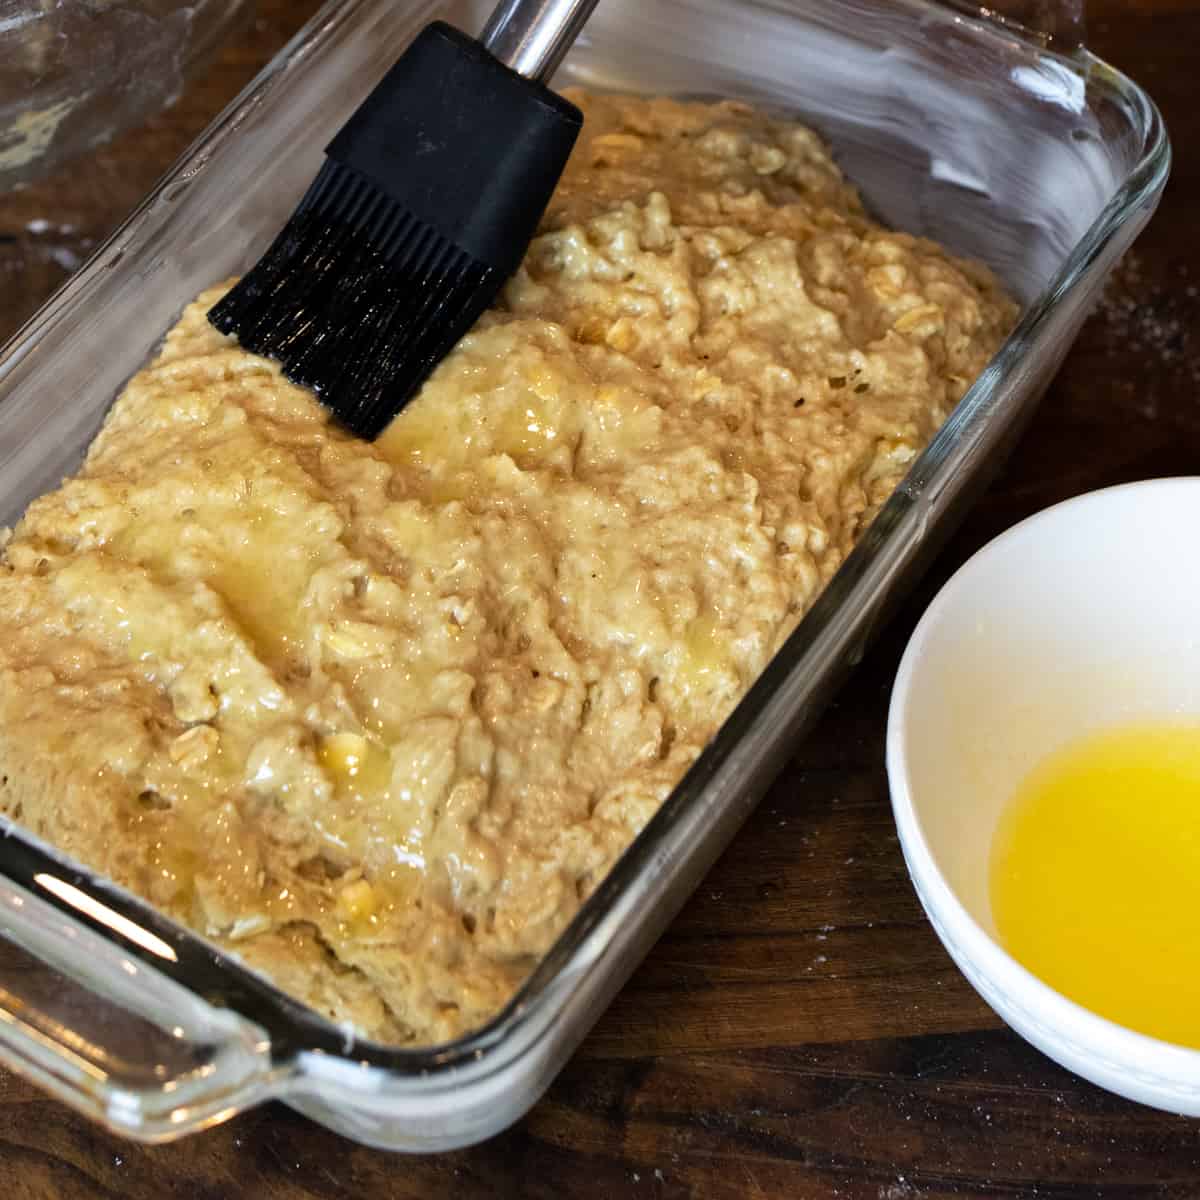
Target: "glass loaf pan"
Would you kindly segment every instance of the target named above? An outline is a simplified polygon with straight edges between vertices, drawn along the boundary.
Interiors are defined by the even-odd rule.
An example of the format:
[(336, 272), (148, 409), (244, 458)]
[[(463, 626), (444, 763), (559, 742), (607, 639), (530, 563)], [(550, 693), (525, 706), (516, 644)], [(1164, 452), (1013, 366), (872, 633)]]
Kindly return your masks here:
[[(161, 1141), (210, 1125), (264, 1099), (279, 1098), (328, 1126), (374, 1146), (421, 1152), (477, 1142), (511, 1123), (531, 1106), (733, 835), (843, 671), (856, 661), (889, 601), (912, 576), (987, 477), (1048, 384), (1106, 276), (1152, 213), (1168, 173), (1169, 149), (1157, 111), (1139, 88), (1082, 49), (1058, 54), (1034, 33), (992, 21), (983, 10), (891, 0), (605, 0), (559, 78), (599, 87), (743, 97), (803, 115), (833, 142), (841, 162), (881, 218), (990, 263), (1025, 304), (1022, 322), (901, 485), (808, 615), (690, 772), (502, 1014), (479, 1033), (443, 1047), (409, 1051), (361, 1041), (304, 1008), (191, 934), (7, 824), (0, 842), (0, 932), (8, 942), (0, 972), (0, 1058), (119, 1133)], [(324, 144), (423, 23), (441, 15), (474, 31), (481, 13), (463, 3), (332, 0), (184, 158), (127, 223), (0, 355), (0, 523), (12, 523), (28, 503), (77, 467), (114, 396), (196, 292), (254, 261), (317, 170)]]

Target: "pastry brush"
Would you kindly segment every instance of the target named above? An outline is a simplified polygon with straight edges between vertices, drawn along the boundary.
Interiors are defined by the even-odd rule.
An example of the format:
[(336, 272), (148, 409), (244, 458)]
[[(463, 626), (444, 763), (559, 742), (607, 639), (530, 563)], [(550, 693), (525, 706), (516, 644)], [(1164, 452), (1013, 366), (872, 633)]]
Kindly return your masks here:
[(323, 167), (292, 216), (265, 254), (209, 313), (211, 323), (251, 352), (275, 358), (289, 379), (312, 390), (343, 425), (363, 438), (373, 438), (386, 426), (495, 297), (524, 255), (583, 124), (579, 110), (544, 86), (592, 11), (597, 0), (501, 0), (477, 41), (439, 21), (425, 28), (329, 144)]

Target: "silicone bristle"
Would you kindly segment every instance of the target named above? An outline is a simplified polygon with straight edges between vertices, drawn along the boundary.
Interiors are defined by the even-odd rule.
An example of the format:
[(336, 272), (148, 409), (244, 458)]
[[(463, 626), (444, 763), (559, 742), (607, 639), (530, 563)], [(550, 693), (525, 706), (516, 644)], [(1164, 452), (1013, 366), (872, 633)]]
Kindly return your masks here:
[(350, 168), (328, 160), (298, 209), (260, 261), (210, 310), (209, 319), (220, 332), (235, 334), (246, 350), (278, 360), (287, 378), (314, 391), (342, 424), (361, 437), (374, 439), (415, 393), (433, 369), (493, 300), (503, 281), (503, 273), (480, 263), (411, 214)]

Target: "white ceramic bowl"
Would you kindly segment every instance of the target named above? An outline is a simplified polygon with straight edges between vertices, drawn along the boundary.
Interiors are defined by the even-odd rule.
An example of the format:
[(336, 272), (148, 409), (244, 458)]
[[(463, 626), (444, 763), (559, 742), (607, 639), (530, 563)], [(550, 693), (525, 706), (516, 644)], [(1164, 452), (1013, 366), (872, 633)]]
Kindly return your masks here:
[(1001, 811), (1029, 771), (1057, 747), (1106, 726), (1144, 719), (1200, 716), (1200, 478), (1180, 478), (1131, 484), (1085, 495), (1046, 510), (1011, 529), (976, 554), (947, 583), (918, 624), (901, 663), (890, 704), (886, 761), (899, 837), (914, 886), (933, 926), (955, 962), (992, 1008), (1025, 1038), (1068, 1069), (1118, 1094), (1173, 1112), (1200, 1116), (1200, 1052), (1158, 1041), (1096, 1016), (1041, 982), (999, 947), (988, 897), (988, 865), (992, 838)]

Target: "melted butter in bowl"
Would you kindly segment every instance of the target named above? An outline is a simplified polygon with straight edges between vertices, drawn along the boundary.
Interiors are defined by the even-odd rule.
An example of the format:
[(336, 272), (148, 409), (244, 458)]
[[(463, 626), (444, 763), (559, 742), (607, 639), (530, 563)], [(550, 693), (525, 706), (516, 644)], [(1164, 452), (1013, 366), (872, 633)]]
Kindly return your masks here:
[(1026, 778), (998, 823), (991, 861), (991, 905), (1001, 942), (1016, 959), (1058, 991), (1112, 1021), (1169, 1042), (1200, 1049), (1200, 723), (1124, 726), (1094, 734), (1055, 753)]
[(1070, 500), (1023, 522), (982, 549), (943, 587), (914, 632), (897, 675), (888, 719), (888, 772), (900, 841), (918, 895), (947, 951), (988, 1003), (1019, 1033), (1067, 1068), (1121, 1095), (1174, 1112), (1200, 1115), (1200, 921), (1200, 641), (1195, 632), (1195, 596), (1200, 593), (1200, 563), (1188, 551), (1200, 510), (1200, 479), (1186, 477), (1126, 485)]

